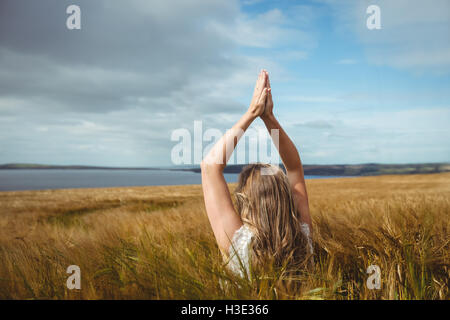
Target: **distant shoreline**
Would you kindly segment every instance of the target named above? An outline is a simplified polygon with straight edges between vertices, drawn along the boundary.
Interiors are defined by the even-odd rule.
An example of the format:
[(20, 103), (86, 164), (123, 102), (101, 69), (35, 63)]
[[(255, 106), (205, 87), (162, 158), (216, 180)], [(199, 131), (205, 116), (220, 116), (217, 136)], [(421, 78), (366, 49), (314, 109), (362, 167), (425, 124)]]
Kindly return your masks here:
[[(450, 172), (450, 163), (430, 163), (408, 164), (384, 164), (369, 163), (365, 164), (345, 165), (303, 165), (305, 175), (316, 176), (371, 176), (391, 174), (414, 174), (435, 173)], [(160, 168), (162, 167), (112, 167), (98, 166), (76, 165), (53, 165), (35, 164), (9, 163), (0, 165), (0, 170), (17, 170), (30, 169), (34, 170), (49, 169), (84, 170), (146, 170), (169, 171), (186, 171), (200, 173), (200, 166), (186, 167), (182, 168), (172, 167)], [(225, 168), (224, 173), (240, 173), (245, 164), (230, 165)]]

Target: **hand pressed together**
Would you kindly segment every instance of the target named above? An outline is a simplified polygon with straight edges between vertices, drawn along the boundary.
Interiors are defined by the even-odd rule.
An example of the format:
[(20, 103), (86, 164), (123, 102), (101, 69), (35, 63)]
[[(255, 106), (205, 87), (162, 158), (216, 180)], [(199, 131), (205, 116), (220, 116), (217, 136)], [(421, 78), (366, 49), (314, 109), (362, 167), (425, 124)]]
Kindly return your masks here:
[(266, 104), (267, 98), (270, 93), (270, 88), (267, 87), (268, 75), (267, 71), (261, 70), (258, 76), (255, 87), (251, 103), (248, 111), (255, 117), (264, 115)]

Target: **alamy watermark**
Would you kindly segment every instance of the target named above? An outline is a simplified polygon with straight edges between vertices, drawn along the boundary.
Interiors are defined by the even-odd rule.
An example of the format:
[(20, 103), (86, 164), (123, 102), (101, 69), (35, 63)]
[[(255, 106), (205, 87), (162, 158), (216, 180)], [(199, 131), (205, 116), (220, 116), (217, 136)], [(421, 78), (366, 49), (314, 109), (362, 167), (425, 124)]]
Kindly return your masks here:
[(371, 290), (376, 289), (381, 289), (381, 270), (379, 266), (377, 265), (371, 265), (367, 268), (366, 273), (371, 275), (367, 278), (366, 284), (367, 288)]
[[(229, 164), (262, 162), (276, 165), (280, 165), (280, 157), (276, 148), (279, 142), (279, 129), (273, 129), (269, 135), (268, 130), (249, 128), (245, 131), (241, 130), (224, 132), (216, 128), (209, 128), (204, 130), (202, 121), (194, 121), (193, 133), (186, 128), (179, 128), (171, 132), (171, 141), (178, 142), (171, 150), (171, 160), (174, 165), (199, 165), (216, 143), (225, 135), (233, 135), (225, 140), (229, 142), (226, 146), (225, 150)], [(217, 164), (222, 164), (223, 154), (215, 158), (220, 159)], [(235, 141), (240, 139), (239, 143), (234, 147)]]
[(79, 6), (77, 5), (69, 5), (66, 10), (66, 13), (70, 15), (69, 16), (66, 21), (66, 25), (67, 29), (72, 30), (77, 29), (77, 30), (81, 29), (81, 10)]
[(77, 289), (81, 289), (81, 271), (79, 266), (75, 265), (71, 265), (67, 268), (66, 273), (71, 274), (68, 278), (66, 282), (66, 285), (69, 290)]
[(371, 16), (368, 16), (366, 21), (366, 25), (369, 30), (377, 30), (381, 29), (381, 10), (379, 6), (377, 5), (369, 5), (366, 10), (366, 14), (368, 14)]
[[(66, 20), (66, 25), (67, 29), (72, 30), (81, 30), (81, 8), (77, 5), (71, 4), (66, 9), (66, 14), (70, 14), (69, 15)], [(377, 5), (369, 5), (366, 10), (366, 14), (370, 15), (366, 19), (366, 25), (369, 30), (377, 30), (381, 29), (381, 8)]]

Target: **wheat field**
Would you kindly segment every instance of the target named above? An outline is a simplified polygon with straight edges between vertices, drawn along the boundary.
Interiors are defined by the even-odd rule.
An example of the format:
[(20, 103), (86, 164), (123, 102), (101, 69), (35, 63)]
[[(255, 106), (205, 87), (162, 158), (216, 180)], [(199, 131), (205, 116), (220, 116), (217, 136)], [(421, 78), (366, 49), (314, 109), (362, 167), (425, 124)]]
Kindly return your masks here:
[[(449, 223), (450, 203), (450, 173), (439, 174), (322, 179), (307, 181), (314, 230), (315, 268), (290, 279), (277, 272), (257, 277), (251, 282), (235, 277), (227, 271), (207, 220), (200, 186), (121, 187), (115, 188), (0, 192), (0, 299), (448, 299), (450, 251)], [(67, 276), (66, 270), (69, 265), (78, 265), (81, 271), (81, 290), (69, 290), (66, 285)], [(379, 265), (381, 272), (381, 289), (371, 289), (365, 284), (368, 277), (366, 270), (369, 265)]]

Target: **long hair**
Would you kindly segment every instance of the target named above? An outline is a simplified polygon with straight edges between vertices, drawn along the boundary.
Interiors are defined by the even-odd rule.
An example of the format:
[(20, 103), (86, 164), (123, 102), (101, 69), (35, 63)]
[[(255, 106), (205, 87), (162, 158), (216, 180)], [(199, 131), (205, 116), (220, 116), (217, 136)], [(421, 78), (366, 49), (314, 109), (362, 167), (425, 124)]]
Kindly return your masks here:
[(244, 224), (248, 225), (254, 235), (251, 245), (251, 259), (252, 269), (264, 267), (268, 262), (276, 267), (283, 267), (293, 270), (306, 265), (308, 256), (307, 243), (306, 237), (301, 230), (301, 224), (289, 182), (285, 173), (277, 166), (257, 163), (246, 166), (240, 174), (238, 185), (235, 191), (237, 209)]

